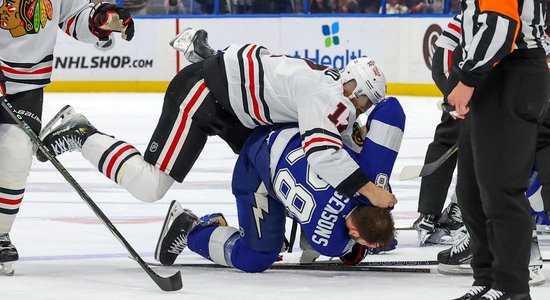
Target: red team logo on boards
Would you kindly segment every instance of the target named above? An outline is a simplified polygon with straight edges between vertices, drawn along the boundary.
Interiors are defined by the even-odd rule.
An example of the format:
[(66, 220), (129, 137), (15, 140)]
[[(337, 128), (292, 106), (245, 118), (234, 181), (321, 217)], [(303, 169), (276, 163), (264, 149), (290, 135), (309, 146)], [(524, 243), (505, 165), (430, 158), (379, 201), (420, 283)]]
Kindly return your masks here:
[(427, 29), (423, 39), (423, 54), (425, 63), (427, 67), (431, 70), (432, 66), (431, 61), (432, 63), (432, 58), (436, 48), (435, 44), (438, 38), (443, 32), (442, 28), (437, 24), (432, 24)]

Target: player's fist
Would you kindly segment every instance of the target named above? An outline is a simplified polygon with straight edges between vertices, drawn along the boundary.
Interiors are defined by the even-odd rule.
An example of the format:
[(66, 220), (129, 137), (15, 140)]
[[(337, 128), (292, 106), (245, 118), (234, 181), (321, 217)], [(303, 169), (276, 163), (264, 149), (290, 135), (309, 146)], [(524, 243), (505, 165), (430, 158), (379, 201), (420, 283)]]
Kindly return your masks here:
[(368, 253), (367, 249), (368, 250), (367, 246), (362, 245), (358, 243), (357, 243), (351, 248), (353, 249), (349, 252), (340, 257), (339, 257), (342, 262), (347, 265), (356, 265), (360, 263), (367, 255)]
[(102, 40), (107, 40), (109, 36), (112, 32), (120, 32), (123, 39), (130, 41), (134, 35), (134, 25), (131, 14), (125, 9), (116, 5), (104, 2), (95, 5), (90, 14), (89, 23), (89, 27), (91, 32)]
[(373, 182), (368, 182), (367, 184), (359, 189), (359, 193), (368, 198), (372, 205), (382, 208), (393, 208), (397, 201), (396, 197), (391, 193), (385, 189), (377, 186), (372, 183)]
[(0, 94), (4, 96), (6, 95), (6, 91), (5, 84), (6, 80), (1, 69), (0, 70)]

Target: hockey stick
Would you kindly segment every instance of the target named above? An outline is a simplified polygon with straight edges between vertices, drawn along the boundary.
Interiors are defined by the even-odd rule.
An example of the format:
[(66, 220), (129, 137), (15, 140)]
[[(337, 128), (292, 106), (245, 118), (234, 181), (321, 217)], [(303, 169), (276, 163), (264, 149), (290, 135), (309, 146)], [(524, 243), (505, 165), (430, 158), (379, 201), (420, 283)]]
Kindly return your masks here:
[[(352, 266), (346, 265), (338, 260), (327, 260), (323, 261), (318, 261), (311, 263), (293, 263), (277, 262), (272, 265), (275, 266), (285, 265), (296, 266), (316, 266), (320, 265), (325, 266), (341, 266), (351, 268), (359, 266), (379, 267), (382, 266), (428, 266), (437, 265), (439, 261), (431, 260), (414, 260), (382, 261), (360, 262), (357, 266)], [(185, 267), (183, 266), (199, 267), (204, 266), (208, 268), (225, 268), (225, 266), (207, 263), (177, 263), (172, 265), (172, 267)], [(165, 266), (157, 262), (148, 262), (149, 265), (154, 266)]]
[(288, 247), (289, 248), (287, 252), (290, 253), (292, 253), (294, 244), (296, 239), (297, 229), (297, 221), (293, 219), (292, 221), (292, 225), (291, 229), (290, 238), (289, 242)]
[[(456, 143), (437, 160), (431, 163), (420, 166), (405, 166), (402, 170), (400, 174), (399, 179), (402, 181), (425, 176), (429, 175), (436, 171), (444, 162), (458, 150), (458, 143)], [(444, 112), (446, 112), (454, 116), (456, 114), (454, 106), (451, 105), (442, 101), (437, 103), (438, 109)]]
[[(411, 264), (392, 264), (392, 262), (373, 262), (373, 265), (366, 264), (362, 263), (355, 266), (351, 266), (340, 263), (330, 263), (326, 262), (322, 263), (303, 264), (297, 263), (275, 263), (271, 266), (270, 270), (285, 270), (308, 271), (323, 271), (346, 272), (368, 271), (381, 272), (395, 272), (418, 273), (437, 273), (437, 267), (424, 268), (419, 267), (415, 268), (406, 266), (433, 266), (432, 261), (413, 261)], [(209, 263), (179, 263), (169, 266), (165, 266), (159, 263), (149, 262), (151, 266), (182, 268), (198, 268), (221, 269), (231, 269), (231, 267)], [(425, 262), (429, 262), (431, 264), (424, 264)], [(405, 261), (401, 261), (401, 263), (405, 263)]]
[(457, 152), (458, 148), (458, 143), (456, 143), (443, 154), (440, 158), (435, 161), (431, 163), (420, 166), (404, 166), (398, 178), (402, 181), (429, 175), (433, 173), (450, 157)]
[(37, 135), (23, 119), (5, 97), (0, 95), (2, 102), (2, 106), (19, 126), (24, 130), (38, 149), (37, 151), (42, 151), (45, 155), (66, 180), (76, 191), (84, 201), (92, 210), (96, 215), (113, 234), (123, 245), (131, 255), (160, 288), (165, 291), (174, 291), (182, 288), (181, 272), (179, 271), (173, 275), (167, 278), (162, 277), (154, 272), (143, 260), (101, 210), (57, 159), (57, 158), (50, 154), (47, 148), (38, 137)]

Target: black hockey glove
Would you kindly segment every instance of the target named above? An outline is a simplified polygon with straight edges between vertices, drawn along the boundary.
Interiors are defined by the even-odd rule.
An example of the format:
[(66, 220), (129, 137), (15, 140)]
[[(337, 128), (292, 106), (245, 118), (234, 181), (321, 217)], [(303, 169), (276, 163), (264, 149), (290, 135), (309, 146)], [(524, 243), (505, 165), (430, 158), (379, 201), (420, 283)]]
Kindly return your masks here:
[(358, 243), (356, 243), (352, 248), (352, 250), (344, 255), (340, 257), (340, 259), (344, 264), (349, 265), (356, 265), (358, 264), (367, 256), (368, 252), (368, 248), (365, 246)]
[(126, 9), (113, 4), (104, 2), (95, 5), (90, 14), (89, 23), (90, 31), (102, 41), (108, 40), (109, 35), (113, 32), (120, 32), (123, 39), (130, 41), (134, 35), (134, 25), (131, 14)]
[(1, 69), (0, 70), (0, 94), (4, 96), (6, 95), (6, 91), (5, 84), (6, 80)]

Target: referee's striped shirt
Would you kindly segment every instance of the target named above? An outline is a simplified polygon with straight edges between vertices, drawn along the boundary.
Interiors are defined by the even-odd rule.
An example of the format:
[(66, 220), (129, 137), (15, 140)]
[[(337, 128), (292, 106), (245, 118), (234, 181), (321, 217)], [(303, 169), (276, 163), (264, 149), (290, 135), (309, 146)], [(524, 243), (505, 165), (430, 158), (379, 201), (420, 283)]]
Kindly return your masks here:
[(502, 58), (517, 49), (544, 49), (547, 43), (544, 36), (547, 5), (547, 0), (462, 0), (462, 42), (464, 59), (460, 64), (461, 72), (460, 81), (469, 86), (476, 86)]

